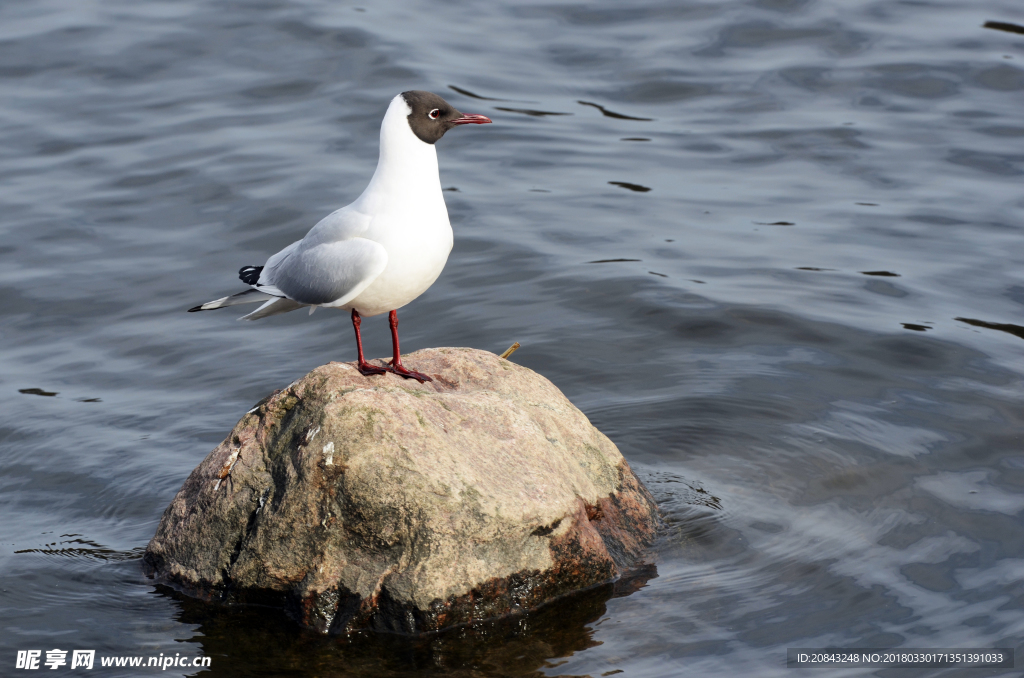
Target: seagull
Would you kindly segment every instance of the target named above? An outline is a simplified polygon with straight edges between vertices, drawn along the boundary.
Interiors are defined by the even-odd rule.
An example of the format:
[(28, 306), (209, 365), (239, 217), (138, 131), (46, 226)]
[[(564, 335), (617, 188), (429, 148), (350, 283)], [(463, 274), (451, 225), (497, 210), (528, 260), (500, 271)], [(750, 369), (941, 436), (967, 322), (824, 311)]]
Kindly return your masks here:
[[(263, 266), (244, 266), (238, 276), (250, 289), (188, 309), (190, 313), (249, 303), (264, 302), (259, 308), (239, 319), (254, 320), (309, 307), (311, 315), (318, 307), (350, 310), (356, 339), (359, 371), (366, 376), (390, 372), (422, 382), (433, 381), (429, 376), (403, 366), (400, 355), (397, 310), (417, 298), (433, 284), (443, 269), (453, 245), (453, 234), (440, 184), (435, 143), (456, 125), (491, 123), (484, 115), (461, 113), (435, 93), (414, 90), (403, 92), (392, 99), (381, 125), (379, 162), (368, 186), (355, 201), (321, 219), (304, 237), (271, 256)], [(394, 358), (384, 367), (365, 362), (360, 334), (361, 316), (369, 317), (389, 312)]]

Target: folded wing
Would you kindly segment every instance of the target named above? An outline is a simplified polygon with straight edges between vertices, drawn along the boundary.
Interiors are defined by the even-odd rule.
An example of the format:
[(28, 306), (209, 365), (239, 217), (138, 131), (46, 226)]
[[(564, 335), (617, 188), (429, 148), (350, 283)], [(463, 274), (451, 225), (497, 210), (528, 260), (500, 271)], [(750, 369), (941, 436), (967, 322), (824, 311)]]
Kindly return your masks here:
[(345, 240), (308, 246), (305, 240), (295, 243), (270, 259), (261, 274), (256, 289), (285, 298), (272, 300), (244, 318), (253, 320), (270, 315), (293, 310), (304, 305), (321, 305), (342, 306), (356, 297), (377, 278), (387, 265), (388, 257), (383, 245), (370, 240), (357, 237)]
[(367, 231), (372, 218), (346, 206), (330, 214), (315, 225), (306, 236), (271, 256), (263, 267), (247, 266), (240, 271), (241, 280), (253, 286), (251, 290), (195, 307), (189, 311), (206, 310), (239, 304), (266, 301), (259, 308), (241, 319), (253, 320), (294, 310), (306, 306), (343, 306), (356, 297), (378, 277), (387, 266), (388, 256), (384, 246), (360, 236)]

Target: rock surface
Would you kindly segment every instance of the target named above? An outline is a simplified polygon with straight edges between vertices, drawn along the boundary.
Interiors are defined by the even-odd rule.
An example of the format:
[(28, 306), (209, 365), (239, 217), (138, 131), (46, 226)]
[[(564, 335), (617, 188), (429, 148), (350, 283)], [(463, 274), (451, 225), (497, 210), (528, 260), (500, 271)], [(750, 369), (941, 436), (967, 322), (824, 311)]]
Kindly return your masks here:
[(614, 445), (546, 379), (528, 369), (486, 352), (462, 348), (440, 348), (413, 352), (403, 360), (436, 380), (425, 384), (391, 375), (364, 377), (350, 364), (326, 364), (257, 404), (191, 474), (164, 515), (143, 559), (147, 572), (199, 598), (234, 601), (279, 600), (302, 625), (327, 633), (364, 629), (417, 633), (532, 609), (561, 595), (613, 580), (635, 564), (654, 537), (659, 518), (654, 502)]

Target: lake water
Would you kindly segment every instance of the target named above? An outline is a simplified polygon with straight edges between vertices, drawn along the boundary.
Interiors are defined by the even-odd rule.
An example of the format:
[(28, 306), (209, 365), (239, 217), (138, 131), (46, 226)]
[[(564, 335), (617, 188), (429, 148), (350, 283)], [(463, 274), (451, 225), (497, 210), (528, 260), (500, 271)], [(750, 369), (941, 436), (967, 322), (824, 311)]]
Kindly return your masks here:
[[(1009, 0), (784, 0), (640, 2), (448, 2), (32, 0), (0, 5), (0, 656), (3, 675), (15, 675), (16, 650), (95, 649), (98, 655), (211, 656), (214, 676), (788, 676), (787, 647), (1013, 647), (1024, 648), (1024, 35), (981, 27), (989, 19), (1024, 24), (1024, 7)], [(405, 89), (435, 90), (464, 112), (487, 114), (495, 124), (457, 128), (437, 145), (456, 244), (444, 274), (425, 295), (401, 311), (403, 347), (470, 346), (499, 352), (519, 340), (514, 360), (549, 377), (616, 443), (659, 500), (668, 526), (651, 555), (658, 574), (630, 595), (599, 590), (522, 619), (420, 640), (377, 636), (348, 642), (305, 635), (266, 610), (210, 608), (145, 580), (139, 558), (167, 504), (190, 472), (255, 402), (322, 363), (355, 358), (350, 323), (341, 312), (297, 313), (241, 324), (235, 311), (187, 315), (190, 306), (240, 289), (235, 272), (300, 237), (317, 219), (358, 196), (375, 167), (380, 119), (391, 97)], [(387, 356), (390, 338), (383, 315), (363, 322), (368, 355)], [(1014, 670), (886, 670), (877, 676), (1015, 676)], [(819, 669), (813, 676), (865, 675), (865, 669)], [(100, 676), (156, 675), (96, 666)], [(195, 675), (195, 669), (170, 668), (159, 675)]]

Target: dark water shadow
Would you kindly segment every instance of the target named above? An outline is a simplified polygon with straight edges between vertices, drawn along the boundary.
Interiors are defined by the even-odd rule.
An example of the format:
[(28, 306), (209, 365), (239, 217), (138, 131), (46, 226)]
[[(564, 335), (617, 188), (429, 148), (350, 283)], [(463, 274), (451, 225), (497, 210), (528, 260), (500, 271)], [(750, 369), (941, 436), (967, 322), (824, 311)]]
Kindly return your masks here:
[(490, 101), (507, 102), (530, 103), (537, 103), (533, 101), (499, 98), (484, 96), (454, 85), (449, 85), (449, 89), (468, 97), (480, 100)]
[(648, 192), (652, 190), (652, 188), (641, 185), (628, 182), (616, 181), (609, 181), (608, 184), (617, 186), (635, 192)]
[(34, 395), (49, 397), (57, 396), (59, 392), (47, 391), (38, 387), (29, 388), (19, 389), (19, 393), (23, 394)]
[(961, 317), (953, 319), (973, 326), (1005, 332), (1024, 339), (1024, 327), (1018, 325), (1007, 323), (996, 323), (980, 320)]
[(579, 100), (577, 103), (587, 106), (593, 107), (599, 110), (604, 116), (617, 119), (640, 121), (652, 121), (652, 118), (636, 117), (623, 114), (608, 110), (602, 105), (596, 103)]
[(558, 116), (568, 116), (572, 115), (571, 113), (546, 111), (533, 109), (524, 109), (505, 107), (495, 107), (495, 110), (517, 113), (533, 117)]
[(176, 617), (182, 623), (199, 625), (190, 641), (200, 644), (203, 654), (212, 658), (210, 670), (202, 674), (216, 676), (371, 676), (375, 677), (440, 676), (545, 676), (561, 659), (601, 643), (594, 640), (591, 626), (606, 614), (606, 604), (612, 598), (628, 595), (644, 587), (649, 580), (658, 576), (655, 565), (642, 565), (618, 581), (561, 598), (533, 612), (418, 637), (365, 632), (344, 636), (324, 636), (299, 628), (274, 607), (212, 604), (193, 599), (165, 585), (156, 585), (154, 594), (175, 600), (180, 609)]
[(449, 85), (449, 89), (468, 97), (480, 100), (497, 101), (509, 101), (505, 99), (489, 97), (477, 94), (465, 89), (453, 85)]
[(985, 28), (1020, 34), (1024, 34), (1024, 26), (1006, 22), (994, 21), (987, 21), (982, 25)]

